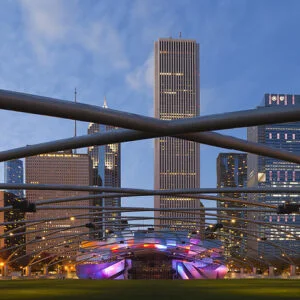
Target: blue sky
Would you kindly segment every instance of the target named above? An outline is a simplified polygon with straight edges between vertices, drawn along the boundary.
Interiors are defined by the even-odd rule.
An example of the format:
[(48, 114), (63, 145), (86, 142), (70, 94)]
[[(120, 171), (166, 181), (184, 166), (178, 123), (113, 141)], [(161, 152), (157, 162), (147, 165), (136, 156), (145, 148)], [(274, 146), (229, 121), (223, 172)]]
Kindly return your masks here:
[[(205, 115), (253, 108), (260, 104), (264, 93), (300, 93), (300, 41), (299, 37), (300, 1), (294, 0), (186, 0), (182, 1), (168, 0), (117, 0), (113, 1), (71, 0), (2, 0), (0, 12), (0, 88), (69, 100), (73, 99), (74, 87), (78, 92), (78, 101), (102, 106), (105, 94), (110, 108), (149, 116), (153, 116), (153, 43), (160, 37), (177, 37), (182, 31), (182, 37), (196, 39), (200, 44), (200, 67), (201, 115)], [(73, 121), (5, 111), (0, 111), (0, 122), (1, 134), (0, 151), (7, 149), (73, 136)], [(153, 140), (148, 140), (122, 144), (122, 187), (153, 188)], [(201, 187), (216, 187), (216, 158), (221, 149), (202, 145), (201, 150)], [(153, 206), (153, 198), (129, 199), (125, 204), (148, 206)], [(224, 131), (229, 135), (246, 138), (246, 129)], [(86, 134), (88, 124), (81, 122), (78, 126), (79, 135)], [(3, 168), (1, 164), (1, 178), (3, 182)]]

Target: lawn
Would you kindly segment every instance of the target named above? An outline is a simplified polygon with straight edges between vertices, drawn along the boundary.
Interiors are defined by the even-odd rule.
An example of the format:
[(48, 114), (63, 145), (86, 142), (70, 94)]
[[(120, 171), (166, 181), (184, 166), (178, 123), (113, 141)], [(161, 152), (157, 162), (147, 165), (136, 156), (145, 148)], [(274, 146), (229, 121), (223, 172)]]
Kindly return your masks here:
[(258, 300), (262, 299), (267, 300), (287, 299), (300, 300), (300, 280), (255, 279), (239, 279), (235, 280), (200, 280), (186, 281), (178, 280), (174, 281), (160, 280), (154, 280), (142, 281), (138, 280), (120, 281), (72, 280), (15, 280), (11, 281), (5, 280), (0, 281), (0, 299), (6, 300), (17, 299), (28, 300), (41, 299), (45, 300), (50, 299), (70, 299), (74, 300), (78, 299), (89, 300), (97, 299), (138, 300), (157, 300), (161, 299), (168, 300), (184, 299), (189, 300), (193, 299), (210, 300), (214, 299), (225, 300), (246, 300), (251, 299)]

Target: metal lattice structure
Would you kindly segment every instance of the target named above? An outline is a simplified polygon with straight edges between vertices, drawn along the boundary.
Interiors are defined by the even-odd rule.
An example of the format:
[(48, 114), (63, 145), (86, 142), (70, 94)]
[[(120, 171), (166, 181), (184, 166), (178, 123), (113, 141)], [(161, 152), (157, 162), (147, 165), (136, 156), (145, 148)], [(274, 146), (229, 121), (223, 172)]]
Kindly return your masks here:
[[(293, 153), (273, 148), (260, 144), (213, 132), (215, 130), (254, 126), (276, 123), (283, 123), (300, 121), (300, 107), (273, 107), (234, 112), (194, 118), (165, 121), (148, 117), (85, 104), (32, 95), (0, 90), (0, 105), (1, 109), (81, 121), (91, 122), (118, 127), (119, 129), (113, 131), (58, 140), (8, 150), (0, 152), (0, 162), (46, 153), (71, 149), (148, 139), (164, 136), (169, 136), (214, 146), (242, 151), (258, 155), (271, 157), (293, 163), (300, 164), (300, 156)], [(78, 213), (73, 217), (86, 220), (85, 226), (89, 224), (91, 216), (118, 211), (123, 213), (120, 218), (131, 222), (127, 227), (132, 230), (153, 225), (143, 222), (155, 219), (141, 214), (155, 209), (132, 207), (107, 207), (104, 213), (101, 208), (89, 205), (89, 200), (97, 198), (128, 197), (163, 195), (169, 195), (233, 203), (248, 206), (239, 208), (228, 208), (228, 210), (271, 212), (278, 212), (278, 207), (274, 205), (255, 202), (250, 202), (240, 199), (214, 196), (208, 194), (245, 193), (287, 193), (287, 187), (271, 188), (266, 187), (256, 188), (213, 188), (162, 190), (151, 190), (127, 188), (118, 188), (91, 186), (35, 184), (8, 184), (0, 183), (0, 189), (89, 191), (95, 193), (87, 196), (56, 198), (35, 202), (35, 210), (61, 209), (60, 203), (68, 203), (63, 209), (78, 209)], [(50, 232), (43, 236), (42, 232), (34, 232), (42, 238), (28, 241), (22, 245), (18, 245), (9, 249), (0, 249), (0, 253), (10, 249), (14, 251), (6, 260), (5, 264), (10, 264), (22, 258), (17, 252), (28, 244), (37, 244), (46, 239), (51, 239), (54, 233), (59, 234), (66, 239), (66, 243), (58, 244), (57, 248), (64, 247), (72, 243), (71, 237), (64, 233), (69, 227)], [(288, 236), (296, 240), (300, 240), (299, 236), (293, 233), (297, 225), (289, 225), (290, 230), (283, 229), (276, 223), (271, 224), (260, 220), (242, 219), (238, 222), (263, 224), (272, 228), (275, 235), (281, 238)], [(236, 257), (228, 259), (241, 267), (245, 266), (270, 265), (275, 263), (266, 261), (263, 257), (248, 256), (241, 259)], [(296, 256), (293, 249), (280, 247), (282, 255), (278, 257), (278, 261), (294, 265), (299, 261), (299, 252)], [(194, 213), (213, 222), (218, 222), (219, 214), (219, 209), (213, 208), (214, 213), (206, 213), (211, 209), (205, 208), (200, 208)], [(91, 231), (76, 237), (80, 240), (88, 240), (90, 232), (97, 231), (97, 226), (106, 223), (105, 218), (103, 221), (89, 225)], [(245, 232), (245, 228), (234, 227), (228, 227), (237, 234), (247, 234), (259, 239), (258, 233), (254, 231)], [(27, 253), (26, 256), (31, 256), (28, 266), (39, 262), (38, 255), (48, 250), (44, 248), (38, 253)], [(0, 239), (4, 239), (17, 234), (15, 228), (1, 235)], [(55, 222), (58, 218), (34, 220), (35, 224), (50, 221)], [(17, 221), (22, 224), (22, 228), (29, 228), (33, 221)], [(0, 213), (16, 209), (12, 206), (0, 207)], [(86, 200), (87, 205), (72, 205), (72, 201)], [(289, 193), (300, 193), (300, 188), (288, 188)], [(125, 215), (126, 212), (139, 212), (139, 216), (134, 217)], [(93, 211), (87, 214), (80, 214), (80, 209), (89, 209)], [(189, 209), (176, 209), (176, 212), (189, 213)], [(53, 257), (48, 266), (59, 262)], [(172, 208), (156, 209), (162, 211), (172, 211)], [(222, 231), (215, 231), (213, 235), (222, 235)], [(4, 221), (0, 226), (10, 225)], [(265, 243), (272, 244), (266, 237)], [(208, 228), (212, 223), (205, 223)]]

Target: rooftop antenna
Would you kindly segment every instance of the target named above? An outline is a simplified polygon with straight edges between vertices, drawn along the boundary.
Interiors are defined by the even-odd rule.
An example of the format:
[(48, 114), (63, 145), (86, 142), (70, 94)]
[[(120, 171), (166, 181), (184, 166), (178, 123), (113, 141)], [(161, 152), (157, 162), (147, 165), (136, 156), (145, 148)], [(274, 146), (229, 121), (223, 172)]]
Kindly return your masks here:
[[(74, 137), (77, 137), (77, 121), (75, 118), (74, 125)], [(75, 87), (74, 94), (74, 102), (77, 103), (77, 91)], [(78, 153), (77, 152), (77, 149), (74, 149), (74, 154)]]

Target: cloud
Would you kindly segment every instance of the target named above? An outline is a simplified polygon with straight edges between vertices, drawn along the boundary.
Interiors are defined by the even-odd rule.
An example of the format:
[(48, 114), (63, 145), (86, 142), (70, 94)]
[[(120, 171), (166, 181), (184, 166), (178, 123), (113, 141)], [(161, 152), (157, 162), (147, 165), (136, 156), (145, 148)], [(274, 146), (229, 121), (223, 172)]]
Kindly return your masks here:
[(126, 81), (132, 89), (139, 91), (143, 91), (148, 90), (153, 88), (154, 80), (154, 53), (152, 52), (143, 64), (138, 66), (131, 72), (126, 75)]
[(63, 50), (78, 47), (84, 50), (87, 54), (95, 59), (110, 63), (113, 68), (120, 69), (129, 67), (129, 62), (125, 53), (122, 39), (120, 33), (116, 28), (116, 25), (104, 15), (102, 15), (88, 19), (82, 19), (81, 10), (76, 1), (70, 1), (66, 2), (58, 0), (53, 0), (49, 1), (43, 0), (20, 0), (20, 5), (27, 36), (39, 60), (43, 64), (55, 63), (63, 52)]
[(62, 4), (62, 1), (58, 0), (45, 1), (43, 0), (36, 1), (28, 0), (20, 0), (21, 7), (24, 13), (27, 17), (25, 21), (28, 27), (28, 29), (32, 35), (37, 35), (47, 40), (55, 40), (64, 38), (67, 31), (66, 23), (67, 15), (65, 10)]
[(45, 63), (49, 62), (50, 54), (47, 48), (49, 43), (55, 43), (58, 41), (63, 41), (67, 35), (68, 29), (68, 15), (66, 10), (64, 9), (63, 2), (58, 0), (47, 1), (43, 0), (36, 1), (32, 0), (20, 0), (20, 4), (23, 18), (25, 25), (27, 36), (33, 47), (36, 54), (41, 62)]
[(88, 27), (84, 28), (77, 28), (77, 33), (76, 35), (78, 40), (77, 42), (85, 48), (89, 50), (93, 53), (101, 54), (110, 59), (113, 66), (117, 68), (125, 68), (129, 67), (129, 62), (125, 54), (125, 50), (120, 36), (118, 31), (107, 21), (103, 20), (104, 21), (97, 21), (90, 23)]

